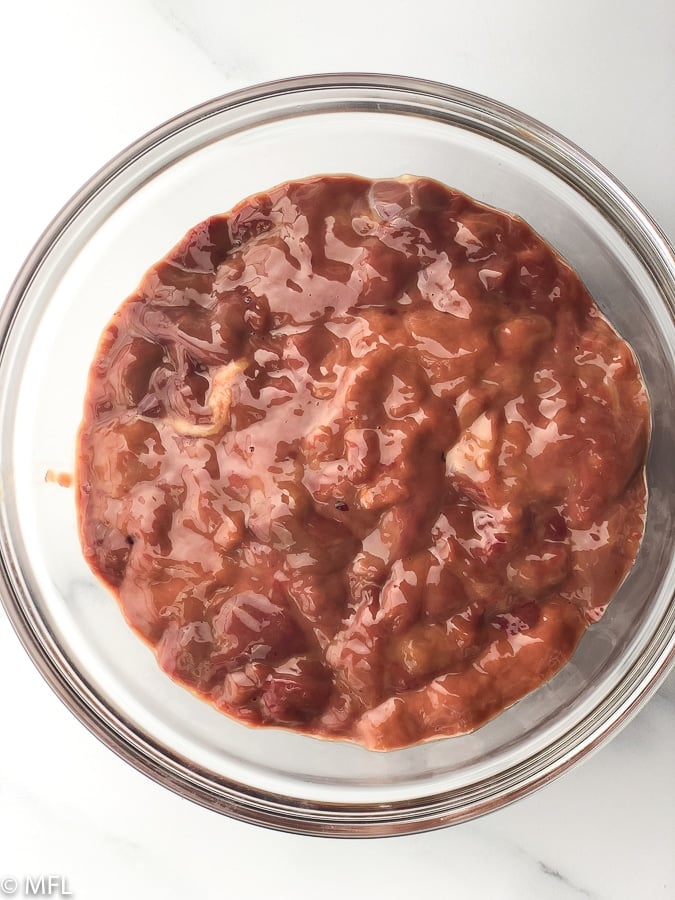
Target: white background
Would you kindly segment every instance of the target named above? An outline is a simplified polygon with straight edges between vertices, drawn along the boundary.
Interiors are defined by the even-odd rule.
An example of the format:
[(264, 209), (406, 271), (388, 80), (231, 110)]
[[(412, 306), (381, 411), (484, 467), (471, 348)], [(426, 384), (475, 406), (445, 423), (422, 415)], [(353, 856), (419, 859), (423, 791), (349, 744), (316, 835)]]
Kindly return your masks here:
[[(630, 189), (672, 239), (675, 234), (675, 114), (675, 5), (665, 0), (569, 0), (554, 5), (544, 0), (425, 2), (342, 0), (338, 3), (256, 0), (234, 5), (223, 0), (34, 0), (5, 5), (0, 16), (0, 87), (2, 103), (0, 154), (0, 297), (4, 295), (28, 250), (60, 206), (103, 163), (142, 133), (189, 106), (232, 89), (277, 77), (325, 71), (381, 71), (436, 79), (490, 95), (544, 121), (581, 145)], [(586, 763), (521, 803), (481, 820), (432, 834), (392, 840), (338, 842), (281, 835), (233, 822), (189, 804), (143, 778), (90, 736), (44, 685), (0, 612), (0, 898), (4, 877), (63, 873), (75, 898), (237, 898), (253, 894), (275, 898), (414, 897), (432, 893), (455, 898), (675, 898), (675, 676), (671, 679), (619, 736)]]

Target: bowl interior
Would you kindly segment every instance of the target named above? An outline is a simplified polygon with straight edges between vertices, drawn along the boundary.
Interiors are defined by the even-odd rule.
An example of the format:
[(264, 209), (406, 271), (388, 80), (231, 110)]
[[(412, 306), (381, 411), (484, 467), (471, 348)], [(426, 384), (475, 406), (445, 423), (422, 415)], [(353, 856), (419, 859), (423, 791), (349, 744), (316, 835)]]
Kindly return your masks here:
[[(495, 796), (504, 773), (518, 771), (526, 778), (544, 770), (555, 745), (558, 763), (565, 755), (565, 742), (589, 743), (609, 697), (616, 703), (636, 689), (639, 665), (645, 666), (655, 631), (662, 628), (674, 582), (672, 547), (675, 470), (672, 461), (675, 373), (672, 320), (661, 286), (624, 229), (613, 222), (564, 173), (500, 139), (497, 123), (489, 131), (464, 109), (464, 119), (418, 97), (312, 91), (259, 99), (256, 103), (223, 108), (164, 137), (126, 161), (65, 224), (26, 289), (3, 357), (1, 467), (4, 501), (3, 542), (16, 593), (45, 652), (52, 654), (86, 705), (95, 704), (110, 733), (143, 748), (153, 746), (168, 768), (185, 765), (217, 797), (223, 785), (242, 784), (244, 793), (282, 796), (300, 804), (413, 804), (454, 791), (458, 803), (469, 803), (472, 791)], [(572, 661), (554, 679), (475, 733), (384, 754), (271, 729), (252, 730), (221, 715), (161, 673), (150, 650), (128, 629), (112, 596), (88, 570), (79, 547), (73, 491), (45, 481), (47, 469), (71, 472), (89, 364), (104, 326), (150, 265), (167, 252), (190, 227), (210, 215), (227, 210), (243, 197), (288, 179), (326, 172), (350, 172), (372, 178), (408, 173), (433, 177), (495, 206), (521, 215), (575, 267), (603, 312), (637, 353), (653, 406), (653, 434), (648, 467), (649, 507), (644, 542), (636, 565), (601, 621), (587, 631)]]

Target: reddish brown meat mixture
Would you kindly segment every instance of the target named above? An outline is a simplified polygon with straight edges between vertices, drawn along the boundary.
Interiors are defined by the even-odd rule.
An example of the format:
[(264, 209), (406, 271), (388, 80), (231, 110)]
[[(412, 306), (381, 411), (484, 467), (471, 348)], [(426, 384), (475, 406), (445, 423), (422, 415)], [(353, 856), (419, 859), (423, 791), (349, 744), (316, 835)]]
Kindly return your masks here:
[(473, 730), (551, 677), (569, 658), (588, 624), (599, 619), (637, 554), (645, 508), (643, 465), (648, 432), (648, 401), (631, 351), (604, 320), (576, 275), (525, 223), (427, 179), (369, 180), (329, 175), (281, 185), (195, 227), (167, 257), (150, 270), (107, 327), (92, 367), (79, 443), (78, 478), (81, 533), (86, 560), (116, 594), (129, 624), (153, 647), (164, 671), (245, 723), (284, 726), (319, 736), (352, 740), (379, 750)]

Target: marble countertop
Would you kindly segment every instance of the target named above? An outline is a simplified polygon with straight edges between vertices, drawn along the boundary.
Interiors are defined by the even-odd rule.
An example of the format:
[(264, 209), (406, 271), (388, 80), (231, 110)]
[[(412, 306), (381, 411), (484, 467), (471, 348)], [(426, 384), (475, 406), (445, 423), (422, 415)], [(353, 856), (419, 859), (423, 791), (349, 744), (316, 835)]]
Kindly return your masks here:
[[(399, 0), (344, 0), (333, 10), (302, 0), (257, 0), (229, 7), (220, 0), (34, 0), (29, 4), (7, 4), (2, 14), (0, 66), (3, 106), (3, 138), (0, 148), (0, 298), (35, 240), (63, 203), (101, 165), (140, 134), (187, 107), (235, 88), (282, 76), (325, 71), (381, 71), (431, 78), (488, 94), (546, 122), (593, 154), (635, 194), (672, 240), (675, 235), (675, 192), (672, 175), (675, 129), (671, 100), (675, 79), (675, 7), (667, 0), (572, 0), (554, 6), (530, 0), (460, 3), (431, 0), (417, 8)], [(627, 900), (675, 897), (675, 673), (627, 727), (593, 757), (525, 800), (474, 822), (430, 834), (387, 840), (320, 840), (275, 833), (229, 820), (193, 805), (144, 778), (99, 743), (71, 715), (42, 680), (0, 612), (0, 895), (24, 896), (25, 876), (56, 875), (76, 899), (221, 897), (252, 895), (299, 899), (386, 896), (394, 900), (440, 892), (451, 897)]]

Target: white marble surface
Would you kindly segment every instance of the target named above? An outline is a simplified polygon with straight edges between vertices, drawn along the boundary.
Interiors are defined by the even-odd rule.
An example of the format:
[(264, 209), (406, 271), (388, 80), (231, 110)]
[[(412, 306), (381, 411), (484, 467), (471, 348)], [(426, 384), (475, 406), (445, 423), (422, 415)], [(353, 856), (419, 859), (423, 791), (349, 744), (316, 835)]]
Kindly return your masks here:
[[(0, 81), (3, 105), (0, 177), (0, 296), (4, 294), (34, 240), (62, 204), (96, 168), (141, 133), (188, 106), (237, 87), (285, 75), (344, 70), (387, 71), (433, 78), (492, 95), (541, 119), (579, 143), (617, 175), (655, 217), (671, 238), (675, 235), (675, 191), (672, 177), (675, 8), (669, 0), (572, 0), (554, 5), (535, 0), (405, 3), (395, 0), (343, 0), (334, 7), (302, 0), (252, 0), (239, 6), (214, 0), (34, 0), (29, 4), (5, 4), (0, 21)], [(176, 797), (138, 774), (95, 740), (58, 701), (30, 663), (4, 617), (0, 613), (0, 892), (28, 874), (60, 874), (76, 898), (218, 898), (251, 895), (281, 898), (407, 897), (441, 894), (452, 897), (628, 900), (675, 897), (675, 675), (620, 735), (587, 762), (522, 802), (478, 821), (427, 835), (365, 842), (309, 839), (269, 832), (222, 818)]]

